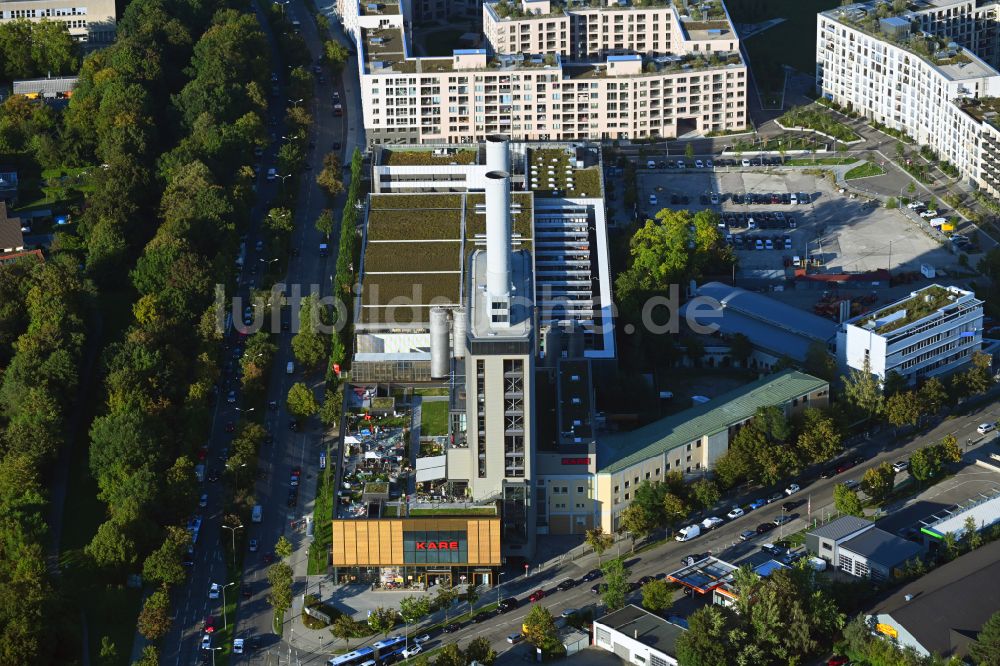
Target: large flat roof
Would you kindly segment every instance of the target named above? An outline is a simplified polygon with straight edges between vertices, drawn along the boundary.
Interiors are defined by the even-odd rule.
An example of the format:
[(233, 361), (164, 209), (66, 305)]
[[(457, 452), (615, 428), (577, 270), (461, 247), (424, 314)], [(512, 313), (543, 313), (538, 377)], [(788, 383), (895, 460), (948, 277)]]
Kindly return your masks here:
[(904, 539), (878, 528), (873, 528), (840, 544), (840, 548), (858, 554), (869, 560), (888, 567), (892, 567), (918, 556), (924, 550), (921, 546), (911, 541)]
[(844, 516), (806, 533), (821, 538), (830, 539), (836, 541), (865, 528), (870, 528), (875, 524), (871, 521), (863, 518), (852, 516)]
[(608, 627), (628, 636), (658, 651), (671, 656), (675, 653), (675, 644), (678, 637), (687, 630), (634, 605), (630, 604), (623, 608), (597, 619), (595, 623)]
[(811, 344), (819, 343), (825, 346), (835, 339), (838, 326), (836, 322), (800, 309), (764, 295), (717, 282), (709, 282), (696, 289), (696, 295), (713, 299), (722, 305), (722, 318), (705, 318), (704, 324), (718, 324), (722, 332), (728, 334), (744, 334), (753, 344), (767, 349), (779, 356), (785, 355), (797, 360), (804, 360)]
[(989, 497), (984, 497), (969, 504), (945, 511), (940, 515), (935, 515), (929, 520), (922, 521), (921, 532), (935, 538), (943, 538), (945, 534), (952, 533), (960, 538), (964, 536), (966, 519), (972, 518), (979, 530), (987, 528), (1000, 521), (1000, 493)]
[(759, 407), (784, 404), (794, 399), (829, 386), (827, 381), (794, 370), (788, 370), (768, 376), (729, 392), (710, 401), (629, 432), (618, 433), (601, 437), (598, 443), (598, 470), (602, 473), (615, 473), (649, 458), (695, 441), (703, 436), (715, 434), (752, 417)]
[[(866, 612), (870, 615), (888, 615), (895, 624), (910, 634), (928, 651), (947, 657), (953, 654), (965, 655), (966, 647), (990, 616), (1000, 607), (1000, 541), (995, 541), (963, 555), (896, 590), (894, 594), (876, 604)], [(887, 617), (879, 620), (886, 624)]]

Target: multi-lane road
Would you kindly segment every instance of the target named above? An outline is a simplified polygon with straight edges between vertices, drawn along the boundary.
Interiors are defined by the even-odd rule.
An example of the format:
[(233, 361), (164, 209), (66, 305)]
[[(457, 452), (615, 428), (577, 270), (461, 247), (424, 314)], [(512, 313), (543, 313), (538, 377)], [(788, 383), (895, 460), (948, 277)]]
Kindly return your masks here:
[[(211, 616), (217, 626), (236, 623), (236, 637), (262, 636), (262, 647), (273, 647), (277, 639), (271, 626), (271, 612), (267, 597), (265, 556), (282, 534), (293, 538), (291, 521), (301, 520), (311, 505), (322, 434), (314, 421), (294, 433), (288, 426), (290, 419), (284, 409), (286, 393), (293, 382), (304, 381), (318, 388), (322, 375), (286, 374), (286, 364), (294, 359), (290, 346), (291, 332), (279, 331), (274, 342), (278, 344), (265, 403), (275, 402), (278, 409), (267, 409), (264, 421), (274, 441), (260, 450), (260, 469), (263, 473), (255, 492), (255, 501), (263, 507), (262, 520), (244, 525), (240, 536), (245, 545), (251, 537), (261, 544), (257, 553), (245, 553), (243, 581), (252, 594), (246, 599), (235, 584), (223, 590), (227, 600), (240, 599), (235, 617), (222, 617), (222, 599), (209, 599), (209, 586), (228, 580), (221, 539), (229, 540), (234, 535), (221, 527), (224, 486), (206, 479), (200, 492), (207, 494), (207, 505), (200, 510), (202, 522), (188, 581), (176, 593), (173, 631), (163, 640), (162, 661), (166, 664), (196, 664), (212, 657), (200, 649), (205, 618)], [(327, 72), (324, 83), (317, 83), (311, 111), (314, 122), (310, 130), (307, 168), (300, 179), (291, 245), (298, 253), (290, 258), (284, 283), (287, 295), (330, 294), (332, 269), (336, 261), (336, 230), (327, 257), (320, 257), (319, 244), (324, 240), (313, 224), (324, 208), (333, 208), (335, 219), (340, 220), (343, 196), (331, 203), (313, 179), (322, 167), (323, 157), (339, 143), (342, 161), (348, 161), (355, 147), (365, 148), (356, 74), (352, 58), (340, 77)], [(265, 14), (266, 6), (262, 0), (256, 8), (261, 27), (267, 36), (279, 92), (268, 112), (268, 120), (276, 125), (270, 145), (264, 151), (258, 176), (258, 201), (252, 212), (251, 228), (247, 230), (247, 259), (239, 279), (238, 296), (247, 302), (253, 274), (264, 274), (263, 262), (273, 259), (266, 248), (256, 251), (257, 240), (264, 240), (260, 225), (285, 181), (266, 179), (267, 169), (275, 165), (280, 142), (287, 74)], [(240, 422), (241, 400), (228, 404), (224, 387), (215, 408), (205, 467), (223, 473), (225, 463), (220, 454), (232, 438), (225, 425)], [(295, 0), (284, 5), (287, 18), (300, 20), (303, 36), (314, 59), (321, 57), (323, 40), (303, 2)], [(287, 507), (291, 468), (300, 467), (305, 475), (297, 507)], [(339, 92), (344, 110), (342, 117), (333, 116), (333, 91)], [(240, 320), (242, 305), (234, 308), (234, 320)], [(239, 389), (239, 379), (231, 378), (231, 388)], [(226, 348), (234, 367), (239, 363)]]
[[(819, 478), (820, 467), (808, 470), (798, 482), (803, 487), (793, 498), (803, 502), (792, 514), (796, 518), (782, 528), (786, 534), (801, 530), (812, 519), (821, 519), (834, 513), (832, 496), (834, 485), (850, 480), (860, 480), (866, 470), (882, 463), (906, 459), (916, 449), (939, 440), (952, 433), (966, 449), (972, 450), (993, 439), (980, 436), (976, 430), (978, 424), (1000, 420), (1000, 402), (992, 402), (968, 415), (943, 421), (928, 432), (902, 445), (892, 446), (886, 434), (874, 435), (847, 453), (847, 459), (862, 455), (865, 462), (831, 478)], [(596, 557), (591, 555), (531, 577), (506, 578), (502, 591), (503, 597), (516, 596), (521, 602), (518, 608), (479, 624), (468, 623), (457, 632), (436, 636), (428, 646), (432, 648), (443, 642), (465, 642), (477, 636), (486, 636), (499, 654), (514, 649), (505, 638), (520, 631), (521, 623), (531, 606), (526, 597), (535, 590), (544, 589), (548, 594), (537, 603), (547, 606), (555, 617), (567, 609), (580, 609), (599, 603), (599, 596), (591, 592), (592, 583), (581, 583), (565, 592), (554, 589), (565, 578), (577, 580), (597, 565)], [(689, 555), (710, 553), (728, 561), (737, 561), (759, 549), (760, 545), (778, 538), (779, 530), (741, 542), (738, 534), (772, 520), (782, 512), (780, 500), (731, 521), (691, 541), (682, 543), (671, 540), (636, 555), (629, 555), (630, 541), (620, 541), (620, 551), (629, 564), (630, 579), (634, 581), (644, 576), (660, 576), (683, 567), (681, 560)], [(745, 505), (753, 499), (767, 497), (773, 490), (739, 496), (723, 503), (716, 514), (723, 518), (729, 504)], [(686, 599), (678, 594), (675, 611), (684, 616), (706, 600)], [(482, 594), (481, 604), (496, 602), (496, 589)], [(641, 600), (641, 593), (635, 591), (630, 597), (636, 604)], [(617, 547), (604, 555), (604, 559), (617, 554)], [(897, 475), (897, 482), (905, 477), (905, 472)], [(811, 509), (811, 515), (806, 515), (807, 503)], [(414, 628), (411, 633), (420, 633), (420, 628)]]

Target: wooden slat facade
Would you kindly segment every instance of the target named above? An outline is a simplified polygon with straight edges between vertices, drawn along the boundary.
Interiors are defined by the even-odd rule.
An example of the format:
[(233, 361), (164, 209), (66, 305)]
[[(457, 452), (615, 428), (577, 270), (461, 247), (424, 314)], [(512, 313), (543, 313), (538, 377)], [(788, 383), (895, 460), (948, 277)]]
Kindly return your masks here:
[(474, 566), (497, 566), (501, 565), (500, 542), (500, 517), (449, 518), (422, 517), (418, 518), (391, 518), (376, 520), (332, 520), (332, 562), (334, 567), (419, 566), (432, 566), (404, 562), (404, 532), (414, 531), (427, 532), (465, 532), (468, 550), (468, 561), (459, 564)]

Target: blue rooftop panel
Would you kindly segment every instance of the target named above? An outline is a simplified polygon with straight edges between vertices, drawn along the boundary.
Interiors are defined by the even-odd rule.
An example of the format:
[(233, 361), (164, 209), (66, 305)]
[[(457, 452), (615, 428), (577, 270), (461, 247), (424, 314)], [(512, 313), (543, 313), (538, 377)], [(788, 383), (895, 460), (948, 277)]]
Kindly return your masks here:
[(636, 54), (637, 55), (618, 55), (608, 56), (607, 60), (608, 62), (623, 61), (630, 61), (641, 60), (641, 56)]
[(453, 55), (477, 55), (486, 53), (486, 49), (453, 49)]

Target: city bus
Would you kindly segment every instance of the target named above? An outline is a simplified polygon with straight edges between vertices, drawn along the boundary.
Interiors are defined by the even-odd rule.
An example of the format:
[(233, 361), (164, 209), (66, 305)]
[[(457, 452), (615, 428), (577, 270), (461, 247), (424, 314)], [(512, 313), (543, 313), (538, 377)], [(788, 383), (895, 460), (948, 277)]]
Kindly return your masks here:
[(367, 661), (372, 660), (375, 656), (375, 650), (371, 647), (366, 647), (331, 658), (327, 661), (328, 666), (358, 666)]
[(380, 664), (390, 663), (395, 660), (404, 650), (406, 646), (406, 641), (405, 637), (397, 635), (375, 643), (371, 646), (375, 649), (375, 659)]

